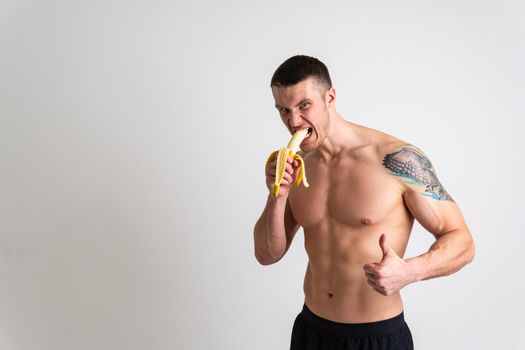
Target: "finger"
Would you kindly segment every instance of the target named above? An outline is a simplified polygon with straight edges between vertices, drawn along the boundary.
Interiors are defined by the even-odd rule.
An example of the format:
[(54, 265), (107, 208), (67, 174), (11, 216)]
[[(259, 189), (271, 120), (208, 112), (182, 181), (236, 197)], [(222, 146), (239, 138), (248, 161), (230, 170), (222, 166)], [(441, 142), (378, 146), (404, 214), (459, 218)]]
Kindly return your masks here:
[(374, 264), (365, 264), (363, 268), (364, 268), (365, 272), (369, 273), (373, 275), (377, 274), (376, 273), (375, 268), (377, 264), (373, 263)]
[(368, 284), (377, 292), (383, 295), (386, 295), (386, 293), (383, 288), (372, 282), (368, 280), (367, 279)]
[(381, 287), (377, 284), (378, 283), (372, 280), (367, 280), (367, 282), (371, 287), (375, 288), (379, 288)]
[(375, 281), (376, 277), (374, 274), (367, 272), (365, 272), (365, 274), (367, 278)]
[[(269, 175), (275, 175), (276, 171), (276, 166), (275, 161), (271, 163), (270, 163), (268, 167), (266, 169), (266, 174)], [(293, 169), (292, 165), (288, 163), (286, 163), (285, 166), (285, 171), (290, 172), (288, 173), (293, 173), (294, 170)]]
[(286, 182), (287, 185), (289, 185), (293, 182), (293, 178), (292, 177), (289, 173), (285, 172), (283, 176), (283, 182)]
[(392, 250), (386, 239), (386, 234), (382, 233), (379, 240), (379, 244), (381, 248), (383, 253), (383, 257), (384, 257), (391, 254), (392, 252)]
[(275, 177), (276, 172), (275, 168), (269, 168), (268, 170), (267, 168), (266, 175), (269, 176)]
[(272, 171), (275, 173), (276, 165), (274, 160), (273, 162), (272, 162), (267, 166), (265, 170), (267, 174)]
[(385, 290), (378, 286), (374, 285), (371, 283), (369, 283), (370, 285), (373, 289), (375, 291), (380, 294), (384, 295), (385, 296), (387, 295)]
[(268, 162), (267, 168), (275, 168), (277, 163), (277, 162), (276, 158), (275, 160), (272, 160), (269, 164)]
[(367, 279), (367, 283), (373, 287), (379, 288), (378, 287), (377, 283), (373, 280)]
[[(276, 172), (276, 167), (274, 163), (274, 166), (270, 165), (266, 168), (266, 173), (269, 174), (275, 174)], [(285, 167), (285, 171), (292, 172), (293, 172), (293, 169), (291, 165), (290, 164), (286, 164)]]
[(386, 291), (383, 290), (378, 288), (374, 288), (374, 290), (382, 295), (387, 296), (387, 295)]

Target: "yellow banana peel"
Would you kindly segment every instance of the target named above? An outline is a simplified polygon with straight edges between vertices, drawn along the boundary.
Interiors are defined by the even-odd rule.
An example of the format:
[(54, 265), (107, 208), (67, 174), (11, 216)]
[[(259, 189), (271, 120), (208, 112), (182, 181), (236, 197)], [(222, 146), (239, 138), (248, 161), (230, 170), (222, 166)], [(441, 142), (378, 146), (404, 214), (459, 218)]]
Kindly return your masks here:
[(280, 149), (280, 150), (272, 152), (266, 162), (266, 167), (275, 159), (277, 158), (276, 169), (276, 174), (273, 191), (274, 196), (278, 196), (280, 188), (286, 169), (287, 159), (289, 155), (293, 159), (298, 161), (300, 166), (298, 176), (294, 184), (297, 188), (302, 181), (305, 188), (309, 187), (306, 177), (304, 160), (300, 155), (296, 154), (302, 141), (308, 136), (308, 129), (302, 129), (295, 132), (287, 146)]

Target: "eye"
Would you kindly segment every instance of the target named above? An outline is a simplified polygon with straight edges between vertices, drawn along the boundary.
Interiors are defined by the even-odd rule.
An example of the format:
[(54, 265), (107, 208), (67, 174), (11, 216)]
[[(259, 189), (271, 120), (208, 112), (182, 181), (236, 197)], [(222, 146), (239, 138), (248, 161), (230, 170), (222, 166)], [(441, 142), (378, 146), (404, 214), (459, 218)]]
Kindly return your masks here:
[(302, 111), (306, 110), (309, 107), (310, 103), (308, 102), (304, 102), (299, 105), (299, 109)]
[(282, 107), (278, 109), (279, 113), (285, 115), (288, 113), (288, 109), (283, 107)]

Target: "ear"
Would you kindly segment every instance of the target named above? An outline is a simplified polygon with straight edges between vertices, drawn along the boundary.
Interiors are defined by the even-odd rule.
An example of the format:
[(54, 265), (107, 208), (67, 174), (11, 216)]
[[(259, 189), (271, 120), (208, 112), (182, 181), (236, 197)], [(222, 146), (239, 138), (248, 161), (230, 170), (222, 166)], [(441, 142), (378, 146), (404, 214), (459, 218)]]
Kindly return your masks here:
[(326, 103), (328, 107), (333, 107), (335, 104), (336, 96), (336, 92), (334, 88), (332, 87), (326, 91), (325, 98)]

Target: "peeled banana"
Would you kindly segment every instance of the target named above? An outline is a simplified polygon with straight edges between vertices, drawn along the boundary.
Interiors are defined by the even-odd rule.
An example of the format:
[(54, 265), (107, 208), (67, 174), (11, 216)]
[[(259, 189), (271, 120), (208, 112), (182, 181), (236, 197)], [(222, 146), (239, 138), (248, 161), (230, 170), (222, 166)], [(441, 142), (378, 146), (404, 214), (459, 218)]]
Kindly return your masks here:
[(273, 191), (274, 196), (278, 196), (281, 182), (282, 182), (286, 169), (287, 159), (290, 155), (294, 160), (298, 160), (300, 167), (298, 176), (295, 182), (295, 186), (299, 186), (302, 180), (304, 186), (308, 189), (309, 185), (306, 178), (304, 161), (300, 155), (296, 154), (302, 141), (306, 138), (309, 133), (309, 129), (302, 129), (295, 132), (287, 146), (271, 153), (266, 163), (266, 167), (275, 159), (277, 158), (276, 169), (276, 174)]

